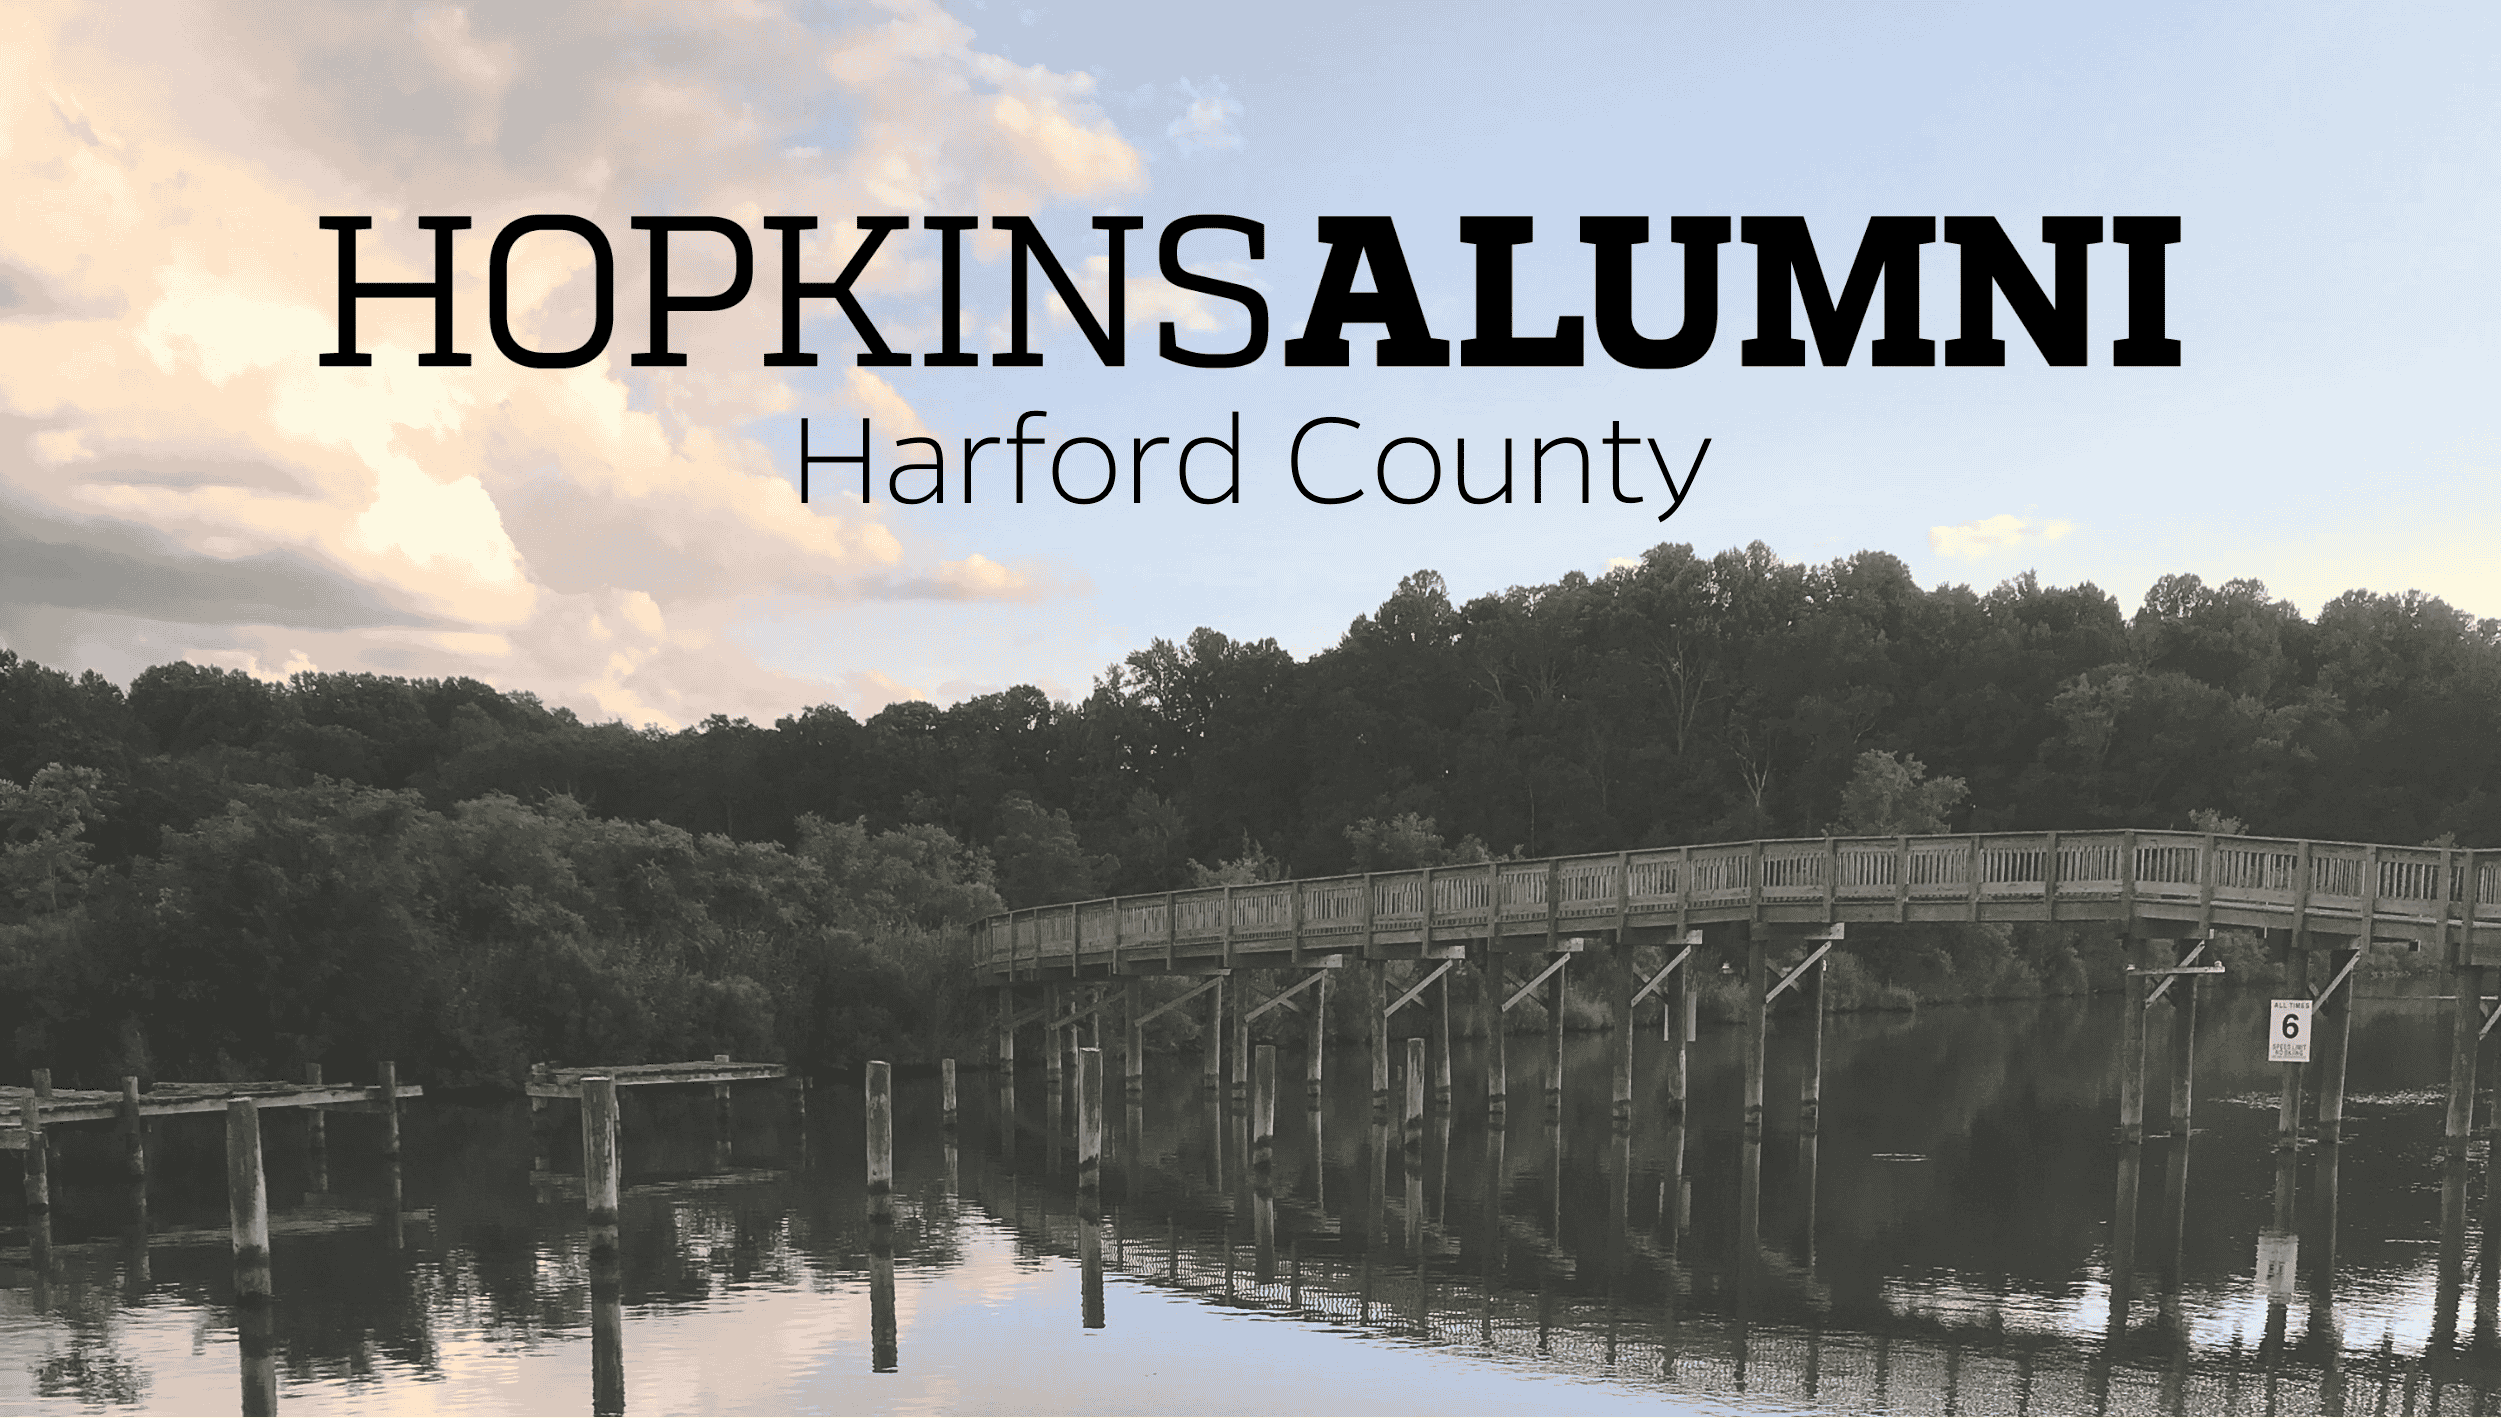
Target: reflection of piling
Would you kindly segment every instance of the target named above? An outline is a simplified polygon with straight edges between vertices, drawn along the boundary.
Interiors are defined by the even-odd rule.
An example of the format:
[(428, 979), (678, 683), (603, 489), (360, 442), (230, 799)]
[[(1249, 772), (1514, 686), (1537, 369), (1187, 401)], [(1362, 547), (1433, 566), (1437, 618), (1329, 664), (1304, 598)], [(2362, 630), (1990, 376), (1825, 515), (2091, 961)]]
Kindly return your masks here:
[(1100, 1220), (1088, 1218), (1079, 1220), (1078, 1243), (1081, 1267), (1081, 1324), (1084, 1329), (1097, 1330), (1105, 1328), (1104, 1280)]
[(2134, 1285), (2137, 1219), (2142, 1155), (2141, 1143), (2122, 1145), (2118, 1166), (2110, 1252), (2109, 1275), (2113, 1324), (2122, 1328)]
[(866, 1169), (865, 1182), (867, 1213), (872, 1222), (891, 1222), (893, 1215), (893, 1131), (890, 1062), (883, 1060), (871, 1060), (866, 1063), (864, 1082)]
[(605, 1263), (594, 1260), (592, 1271), (593, 1411), (595, 1415), (623, 1415), (626, 1409), (622, 1338), (621, 1270), (611, 1250)]
[(275, 1413), (276, 1374), (268, 1314), (273, 1297), (267, 1205), (257, 1104), (252, 1099), (233, 1099), (228, 1102), (226, 1131), (230, 1220), (244, 1413)]
[(2444, 1165), (2440, 1238), (2438, 1251), (2435, 1308), (2427, 1357), (2441, 1356), (2454, 1348), (2465, 1264), (2465, 1251), (2467, 1159), (2460, 1153), (2447, 1158)]
[(593, 1357), (593, 1413), (610, 1416), (626, 1412), (622, 1350), (620, 1210), (621, 1188), (620, 1110), (614, 1079), (588, 1076), (581, 1081), (580, 1108), (583, 1131), (584, 1176), (592, 1305)]
[(1102, 1057), (1100, 1048), (1086, 1047), (1077, 1052), (1077, 1096), (1078, 1130), (1077, 1182), (1080, 1216), (1091, 1220), (1101, 1216), (1101, 1164), (1104, 1133), (1102, 1111)]
[(891, 1217), (873, 1218), (870, 1230), (869, 1251), (872, 1348), (872, 1372), (893, 1373), (899, 1368), (899, 1353)]

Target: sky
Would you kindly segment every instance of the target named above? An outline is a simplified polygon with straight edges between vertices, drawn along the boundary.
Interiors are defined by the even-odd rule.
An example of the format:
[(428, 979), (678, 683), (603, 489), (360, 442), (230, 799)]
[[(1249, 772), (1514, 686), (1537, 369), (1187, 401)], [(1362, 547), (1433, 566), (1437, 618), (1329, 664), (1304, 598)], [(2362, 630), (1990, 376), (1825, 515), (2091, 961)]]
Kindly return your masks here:
[[(2093, 582), (2131, 611), (2159, 575), (2258, 579), (2309, 614), (2345, 590), (2422, 591), (2501, 617), (2500, 379), (2501, 13), (2487, 5), (1356, 5), (739, 4), (22, 4), (0, 51), (0, 158), (13, 213), (0, 227), (0, 647), (119, 680), (177, 658), (275, 677), (305, 670), (472, 676), (598, 717), (662, 725), (982, 694), (1026, 682), (1075, 700), (1121, 655), (1204, 626), (1316, 654), (1417, 569), (1442, 572), (1455, 600), (1617, 567), (1666, 541), (1710, 553), (1760, 540), (1790, 562), (1892, 552), (1926, 585)], [(1534, 240), (1514, 249), (1516, 332), (1595, 312), (1583, 215), (1649, 216), (1633, 279), (1636, 325), (1664, 337), (1683, 312), (1675, 215), (1803, 215), (1836, 283), (1871, 215), (1994, 215), (2046, 286), (2045, 215), (2178, 215), (2166, 307), (2178, 368), (2114, 368), (2110, 342), (2126, 332), (2126, 249), (2088, 250), (2088, 364), (2050, 368), (2000, 301), (2005, 367), (1873, 368), (1881, 298), (1846, 367), (1744, 367), (1737, 346), (1755, 333), (1753, 249), (1722, 247), (1718, 339), (1685, 369), (1623, 368), (1589, 340), (1579, 368), (1461, 366), (1455, 345), (1478, 332), (1469, 215), (1532, 217)], [(536, 213), (584, 217), (612, 248), (612, 337), (578, 368), (526, 368), (503, 357), (489, 326), (489, 256), (505, 224)], [(1326, 215), (1390, 216), (1446, 367), (1375, 368), (1376, 325), (1349, 325), (1350, 366), (1287, 367), (1322, 278)], [(803, 306), (814, 368), (779, 367), (781, 248), (764, 216), (813, 215), (805, 278), (833, 280), (871, 215), (907, 217), (860, 277), (861, 304), (895, 350), (940, 349), (940, 215), (980, 217), (962, 258), (964, 366), (859, 367), (860, 342), (830, 299)], [(726, 217), (754, 243), (751, 293), (733, 309), (672, 316), (682, 369), (632, 365), (648, 336), (649, 215)], [(1096, 215), (1140, 217), (1124, 245), (1125, 362), (1108, 368), (1034, 273), (1034, 367), (1008, 367), (1010, 258), (996, 216), (1028, 216), (1100, 313), (1110, 270)], [(361, 279), (430, 280), (435, 214), (470, 216), (454, 247), (454, 368), (418, 366), (434, 331), (427, 301), (360, 302), (361, 369), (319, 365), (336, 343), (337, 239), (320, 217), (362, 214)], [(593, 325), (597, 267), (581, 239), (540, 231), (509, 249), (510, 334), (542, 352), (579, 345)], [(1168, 222), (1204, 212), (1260, 222), (1261, 259), (1232, 231), (1188, 236), (1190, 269), (1263, 292), (1270, 342), (1248, 367), (1195, 369), (1157, 357), (1159, 323), (1200, 351), (1244, 343), (1242, 307), (1160, 279), (1156, 243)], [(1239, 501), (1198, 506), (1172, 476), (1174, 450), (1239, 423)], [(1052, 493), (1049, 458), (1089, 437), (1145, 470), (1091, 506)], [(1618, 426), (1684, 474), (1705, 437), (1711, 451), (1673, 516), (1654, 471), (1610, 494), (1601, 444)], [(1959, 334), (1956, 248), (1939, 241), (1921, 260), (1921, 335)], [(1591, 502), (1551, 461), (1544, 502), (1526, 500), (1528, 448), (1567, 435), (1599, 455)], [(913, 436), (947, 450), (948, 501), (902, 506), (887, 496)], [(672, 236), (671, 291), (700, 296), (730, 282), (726, 240)], [(846, 466), (819, 465), (798, 501), (799, 420), (817, 452), (854, 452), (870, 419), (873, 501)], [(1462, 504), (1449, 477), (1464, 441), (1472, 487), (1492, 485), (1507, 438), (1521, 463), (1512, 503)], [(1015, 502), (1005, 444), (980, 452), (965, 503), (961, 444), (1010, 436), (1031, 409), (1025, 501)], [(1101, 487), (1103, 454), (1079, 443), (1064, 462), (1072, 492)], [(1296, 430), (1317, 418), (1302, 466), (1326, 506), (1297, 495), (1287, 461)], [(1224, 455), (1202, 446), (1192, 476), (1222, 488)]]

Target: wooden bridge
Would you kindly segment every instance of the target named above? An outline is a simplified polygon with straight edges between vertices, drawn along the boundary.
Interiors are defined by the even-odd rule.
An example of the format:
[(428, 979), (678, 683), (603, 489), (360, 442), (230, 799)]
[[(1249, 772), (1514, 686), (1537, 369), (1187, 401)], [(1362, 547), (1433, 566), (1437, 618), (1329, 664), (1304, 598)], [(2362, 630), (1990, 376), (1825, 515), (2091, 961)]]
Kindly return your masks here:
[[(2501, 963), (2501, 852), (2138, 830), (1763, 840), (1210, 887), (1027, 908), (988, 918), (978, 930), (976, 971), (999, 994), (997, 1061), (1012, 1067), (1018, 1027), (1039, 1022), (1054, 1099), (1082, 1029), (1125, 1015), (1128, 1096), (1142, 1090), (1144, 1022), (1207, 994), (1206, 1085), (1220, 1089), (1229, 1067), (1232, 1100), (1247, 1105), (1254, 1021), (1289, 1010), (1323, 1017), (1332, 975), (1348, 975), (1360, 994), (1376, 1115), (1390, 1110), (1389, 1020), (1426, 996), (1438, 1045), (1433, 1103), (1449, 1106), (1451, 980), (1472, 977), (1486, 1041), (1488, 1113), (1507, 1111), (1504, 1014), (1545, 989), (1549, 1105), (1559, 1098), (1566, 969), (1579, 957), (1612, 1019), (1615, 1120), (1628, 1124), (1634, 1104), (1631, 1035), (1635, 1009), (1657, 994), (1672, 1055), (1661, 1112), (1680, 1121), (1686, 1110), (1684, 1052), (1696, 1024), (1690, 964), (1713, 958), (1747, 982), (1744, 1125), (1751, 1136), (1763, 1129), (1766, 1015), (1793, 988), (1807, 1017), (1800, 1125), (1812, 1132), (1819, 1104), (1825, 955), (1853, 923), (2106, 922), (2121, 934), (2129, 963), (2119, 1131), (2125, 1143), (2144, 1139), (2144, 1062), (2154, 1007), (2166, 999), (2174, 1059), (2193, 1057), (2198, 982), (2224, 968), (2205, 956), (2217, 929), (2258, 931), (2274, 946), (2280, 993), (2315, 1000), (2317, 1062), (2285, 1068), (2278, 1143), (2289, 1149), (2300, 1136), (2305, 1068), (2316, 1081), (2316, 1136), (2339, 1138), (2353, 970), (2374, 944), (2437, 949), (2456, 982), (2447, 1138), (2457, 1152), (2471, 1133), (2476, 1052), (2501, 1015), (2485, 1008), (2486, 962)], [(1178, 996), (1151, 1002), (1143, 986), (1151, 976), (1196, 977)], [(2184, 1068), (2176, 1068), (2171, 1113), (2183, 1127), (2189, 1111)], [(1322, 1050), (1307, 1047), (1307, 1089), (1319, 1090)]]

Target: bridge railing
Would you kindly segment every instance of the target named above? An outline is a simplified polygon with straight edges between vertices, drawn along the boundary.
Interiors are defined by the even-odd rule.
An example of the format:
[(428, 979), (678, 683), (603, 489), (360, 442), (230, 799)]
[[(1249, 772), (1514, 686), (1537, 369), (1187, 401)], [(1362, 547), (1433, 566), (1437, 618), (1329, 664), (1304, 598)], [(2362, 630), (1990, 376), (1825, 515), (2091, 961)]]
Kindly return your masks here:
[(1288, 938), (1325, 946), (1377, 936), (1506, 933), (1545, 927), (1564, 933), (1734, 906), (1822, 906), (1828, 913), (1887, 901), (1903, 909), (1961, 901), (1976, 908), (2010, 902), (2093, 903), (2209, 910), (2217, 906), (2264, 912), (2300, 927), (2312, 921), (2422, 929), (2470, 919), (2483, 929), (2501, 924), (2501, 852), (2151, 831), (1779, 839), (1485, 863), (1171, 891), (1021, 909), (987, 919), (979, 931), (982, 963), (1067, 961), (1080, 954)]

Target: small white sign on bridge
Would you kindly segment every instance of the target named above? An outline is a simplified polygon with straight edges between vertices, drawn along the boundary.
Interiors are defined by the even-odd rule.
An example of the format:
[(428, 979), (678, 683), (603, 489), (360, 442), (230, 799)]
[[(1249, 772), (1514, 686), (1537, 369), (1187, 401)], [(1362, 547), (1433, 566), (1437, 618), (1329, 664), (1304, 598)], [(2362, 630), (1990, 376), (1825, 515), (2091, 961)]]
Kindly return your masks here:
[(2277, 999), (2270, 1002), (2267, 1058), (2270, 1063), (2306, 1063), (2311, 1061), (2311, 1031), (2314, 1002), (2304, 999)]

